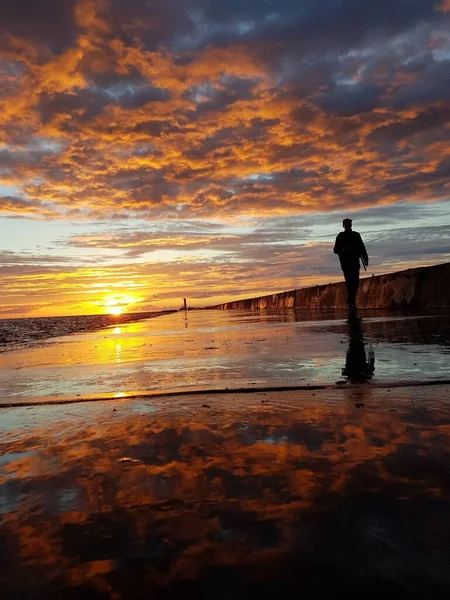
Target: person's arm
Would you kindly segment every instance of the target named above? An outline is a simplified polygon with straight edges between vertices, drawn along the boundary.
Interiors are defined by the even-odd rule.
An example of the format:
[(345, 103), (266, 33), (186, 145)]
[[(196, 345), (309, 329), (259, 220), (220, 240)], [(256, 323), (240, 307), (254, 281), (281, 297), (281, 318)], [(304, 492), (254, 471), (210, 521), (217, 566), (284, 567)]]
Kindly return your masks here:
[(362, 258), (366, 266), (369, 264), (369, 258), (363, 241), (360, 235), (359, 234), (360, 244), (360, 255)]
[(337, 234), (339, 235), (336, 237), (335, 245), (333, 251), (334, 253), (338, 255), (341, 253), (342, 249), (342, 245), (341, 240), (340, 238), (341, 234)]

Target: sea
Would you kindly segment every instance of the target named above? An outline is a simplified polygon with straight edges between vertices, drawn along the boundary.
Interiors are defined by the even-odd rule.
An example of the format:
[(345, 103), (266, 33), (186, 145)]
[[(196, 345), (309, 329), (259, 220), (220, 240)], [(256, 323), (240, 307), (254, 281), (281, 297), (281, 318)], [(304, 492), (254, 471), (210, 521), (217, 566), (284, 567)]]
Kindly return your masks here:
[(73, 334), (93, 331), (113, 326), (116, 327), (123, 324), (151, 318), (156, 315), (165, 314), (172, 311), (165, 311), (161, 313), (148, 312), (117, 315), (101, 315), (25, 318), (0, 319), (0, 352), (5, 352), (25, 347), (30, 344), (41, 340)]

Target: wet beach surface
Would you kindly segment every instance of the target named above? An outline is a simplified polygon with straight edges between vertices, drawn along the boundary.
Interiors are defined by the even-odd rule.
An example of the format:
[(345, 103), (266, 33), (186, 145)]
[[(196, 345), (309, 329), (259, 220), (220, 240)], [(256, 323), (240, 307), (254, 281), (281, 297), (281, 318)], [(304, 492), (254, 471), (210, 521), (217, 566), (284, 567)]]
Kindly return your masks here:
[[(0, 354), (0, 586), (2, 600), (160, 599), (277, 600), (350, 597), (440, 600), (450, 593), (450, 385), (443, 383), (449, 378), (450, 320), (449, 313), (362, 312), (363, 322), (347, 323), (343, 312), (294, 312), (198, 311), (174, 314), (86, 333), (34, 342), (26, 348)], [(227, 393), (226, 388), (248, 388), (254, 393)], [(287, 391), (268, 391), (283, 386), (310, 388)], [(127, 400), (130, 395), (148, 393), (154, 396)], [(110, 400), (84, 401), (100, 397)]]
[(1, 527), (0, 580), (3, 599), (190, 599), (277, 599), (363, 597), (446, 599), (450, 590), (450, 441), (450, 395), (448, 386), (427, 386), (422, 388), (378, 389), (368, 385), (331, 390), (199, 396), (193, 395), (176, 399), (159, 399), (2, 409), (0, 429), (0, 499)]
[(450, 352), (450, 315), (449, 311), (420, 314), (398, 311), (361, 311), (362, 323), (347, 324), (345, 312), (339, 311), (203, 311), (179, 312), (143, 321), (118, 325), (101, 330), (30, 343), (27, 348), (0, 354), (0, 404), (33, 401), (128, 396), (133, 394), (249, 388), (259, 389), (283, 386), (333, 385), (340, 381), (372, 381), (373, 385), (437, 381), (449, 378), (448, 367)]

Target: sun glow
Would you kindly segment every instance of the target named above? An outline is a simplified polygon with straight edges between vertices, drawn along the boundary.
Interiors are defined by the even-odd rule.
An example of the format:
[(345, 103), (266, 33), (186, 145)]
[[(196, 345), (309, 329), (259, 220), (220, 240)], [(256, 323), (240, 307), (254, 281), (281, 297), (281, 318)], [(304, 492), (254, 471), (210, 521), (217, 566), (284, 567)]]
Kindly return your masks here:
[(139, 300), (139, 299), (129, 295), (116, 294), (114, 295), (107, 296), (102, 304), (106, 313), (111, 315), (118, 316), (128, 312), (131, 306), (136, 304)]

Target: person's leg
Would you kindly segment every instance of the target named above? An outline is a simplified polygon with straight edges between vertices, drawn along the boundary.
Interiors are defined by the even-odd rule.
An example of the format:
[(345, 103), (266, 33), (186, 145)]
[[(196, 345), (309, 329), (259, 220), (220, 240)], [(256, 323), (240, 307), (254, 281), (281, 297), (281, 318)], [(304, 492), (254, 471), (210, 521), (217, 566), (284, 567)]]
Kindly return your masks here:
[(349, 281), (348, 285), (349, 295), (348, 293), (349, 306), (356, 308), (357, 295), (359, 286), (359, 269), (352, 269), (349, 273), (348, 277)]
[(359, 266), (355, 274), (355, 278), (354, 297), (354, 304), (356, 308), (356, 306), (358, 293), (360, 281), (360, 273)]
[(352, 298), (352, 280), (351, 271), (348, 269), (343, 270), (343, 271), (346, 284), (347, 296), (347, 304), (348, 308), (350, 308), (352, 304), (351, 300)]

